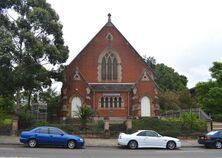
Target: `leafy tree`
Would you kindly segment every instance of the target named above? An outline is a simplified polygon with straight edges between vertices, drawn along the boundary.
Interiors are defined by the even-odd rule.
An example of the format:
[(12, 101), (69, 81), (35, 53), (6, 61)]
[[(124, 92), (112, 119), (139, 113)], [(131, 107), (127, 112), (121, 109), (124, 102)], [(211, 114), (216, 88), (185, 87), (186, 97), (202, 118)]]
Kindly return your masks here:
[(9, 98), (4, 97), (0, 97), (0, 106), (5, 113), (9, 114), (13, 114), (15, 111), (15, 106), (13, 101)]
[(199, 104), (201, 104), (203, 108), (206, 112), (211, 114), (214, 118), (217, 115), (222, 115), (222, 86), (221, 82), (222, 76), (222, 63), (220, 62), (214, 62), (212, 67), (209, 69), (211, 72), (212, 79), (207, 82), (201, 82), (196, 85), (196, 91), (198, 98)]
[(157, 84), (159, 87), (158, 102), (160, 106), (162, 112), (170, 110), (175, 110), (191, 108), (196, 107), (194, 98), (192, 98), (187, 87), (186, 88), (187, 84), (188, 81), (186, 77), (177, 73), (173, 68), (169, 67), (164, 64), (156, 64), (156, 60), (152, 57), (148, 57), (144, 56), (144, 61), (151, 67), (155, 70), (155, 80)]
[[(0, 61), (6, 62), (4, 70), (1, 66), (0, 72), (4, 74), (8, 69), (10, 73), (9, 79), (12, 79), (12, 85), (14, 86), (17, 93), (17, 102), (19, 102), (19, 97), (20, 92), (25, 90), (28, 95), (28, 107), (30, 108), (31, 99), (33, 92), (42, 91), (42, 88), (48, 87), (51, 83), (51, 78), (58, 79), (58, 73), (61, 73), (61, 64), (67, 60), (68, 56), (68, 47), (64, 45), (62, 26), (56, 13), (46, 1), (47, 0), (9, 0), (0, 2), (0, 27), (1, 25), (0, 34), (4, 42), (0, 42), (0, 55), (4, 54), (4, 58), (0, 57)], [(5, 85), (0, 85), (1, 93), (6, 89)], [(3, 83), (7, 82), (4, 77), (0, 79), (4, 81)]]
[(158, 95), (158, 102), (160, 106), (161, 111), (163, 112), (171, 110), (178, 110), (185, 109), (194, 108), (198, 106), (195, 99), (191, 97), (189, 91), (187, 90), (183, 90), (175, 92), (176, 91), (172, 91), (166, 90), (168, 91), (160, 91)]
[(156, 63), (156, 59), (153, 57), (149, 57), (151, 56), (147, 57), (145, 54), (143, 57), (143, 58), (146, 63), (153, 69), (155, 70)]
[(168, 90), (173, 91), (178, 91), (182, 90), (187, 89), (186, 86), (188, 81), (186, 77), (182, 75), (179, 75), (174, 69), (163, 64), (157, 64), (155, 67), (155, 80), (160, 88), (160, 89), (164, 91)]
[(12, 95), (14, 92), (14, 88), (13, 81), (14, 81), (12, 72), (13, 68), (11, 64), (11, 62), (10, 58), (11, 58), (8, 54), (8, 52), (12, 51), (14, 48), (11, 37), (10, 36), (8, 32), (7, 33), (2, 25), (0, 28), (0, 75), (0, 96), (12, 96)]
[(222, 62), (213, 62), (213, 67), (210, 68), (212, 78), (214, 78), (219, 85), (222, 86)]

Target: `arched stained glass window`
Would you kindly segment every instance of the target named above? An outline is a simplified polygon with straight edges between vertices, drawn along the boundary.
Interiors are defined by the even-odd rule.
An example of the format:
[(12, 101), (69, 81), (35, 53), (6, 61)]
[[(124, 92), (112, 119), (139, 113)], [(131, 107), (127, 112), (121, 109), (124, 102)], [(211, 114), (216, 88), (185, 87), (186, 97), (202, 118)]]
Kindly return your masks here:
[(106, 80), (106, 62), (105, 57), (103, 57), (102, 62), (102, 80)]
[(108, 80), (112, 80), (112, 64), (111, 57), (109, 57), (108, 60)]
[(118, 55), (112, 52), (106, 52), (104, 55), (103, 53), (101, 57), (99, 57), (99, 62), (100, 64), (98, 74), (101, 75), (97, 78), (100, 80), (100, 79), (104, 81), (112, 81), (121, 80), (121, 61)]
[(117, 62), (116, 58), (114, 58), (113, 63), (113, 80), (117, 80)]

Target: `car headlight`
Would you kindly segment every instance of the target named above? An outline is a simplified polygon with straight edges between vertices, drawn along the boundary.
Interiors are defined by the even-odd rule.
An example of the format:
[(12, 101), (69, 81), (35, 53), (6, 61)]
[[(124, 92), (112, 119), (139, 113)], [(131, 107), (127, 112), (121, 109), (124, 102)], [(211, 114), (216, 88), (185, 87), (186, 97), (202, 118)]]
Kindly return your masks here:
[(81, 138), (79, 138), (79, 141), (81, 142), (85, 141)]

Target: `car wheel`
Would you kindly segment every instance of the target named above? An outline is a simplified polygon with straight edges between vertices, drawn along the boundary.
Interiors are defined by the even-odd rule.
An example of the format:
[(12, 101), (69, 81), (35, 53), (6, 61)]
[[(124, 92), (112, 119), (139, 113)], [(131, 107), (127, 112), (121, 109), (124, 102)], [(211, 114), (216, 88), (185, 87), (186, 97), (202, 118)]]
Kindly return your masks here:
[(71, 140), (69, 141), (68, 142), (67, 146), (69, 149), (73, 149), (77, 146), (76, 145), (75, 141)]
[(139, 146), (138, 145), (137, 141), (133, 140), (132, 140), (128, 143), (128, 147), (131, 149), (135, 149)]
[(173, 141), (169, 141), (167, 144), (167, 149), (168, 149), (172, 150), (176, 148), (176, 143)]
[(222, 147), (222, 143), (220, 141), (216, 141), (218, 142), (215, 142), (215, 148), (217, 149), (221, 149)]
[(37, 146), (37, 142), (36, 139), (30, 139), (28, 142), (29, 147), (33, 148)]

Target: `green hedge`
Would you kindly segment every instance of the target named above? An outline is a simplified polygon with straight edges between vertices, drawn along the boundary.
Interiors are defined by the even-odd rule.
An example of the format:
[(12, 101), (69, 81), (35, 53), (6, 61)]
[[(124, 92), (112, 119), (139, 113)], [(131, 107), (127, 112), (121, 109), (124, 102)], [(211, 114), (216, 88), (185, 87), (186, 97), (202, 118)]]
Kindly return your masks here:
[(202, 133), (206, 132), (206, 127), (207, 129), (206, 122), (203, 121), (198, 119), (192, 123), (192, 126), (190, 126), (189, 122), (183, 122), (185, 121), (181, 118), (177, 119), (167, 119), (149, 118), (140, 118), (142, 119), (133, 120), (133, 131), (142, 130), (153, 130), (157, 132), (162, 135), (173, 136), (173, 137), (184, 136), (192, 136), (193, 133)]

